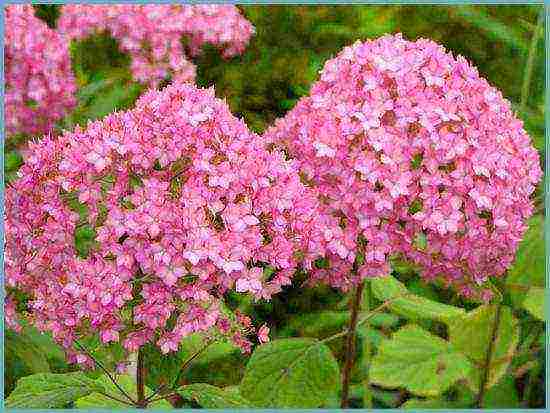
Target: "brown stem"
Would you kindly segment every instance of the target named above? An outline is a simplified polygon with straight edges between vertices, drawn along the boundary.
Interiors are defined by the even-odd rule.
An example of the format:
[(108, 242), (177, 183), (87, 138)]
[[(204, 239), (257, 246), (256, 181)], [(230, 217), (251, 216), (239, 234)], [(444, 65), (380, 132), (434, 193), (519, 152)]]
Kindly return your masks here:
[(494, 321), (492, 328), (492, 333), (486, 355), (485, 363), (483, 371), (483, 376), (481, 377), (479, 390), (476, 405), (480, 410), (483, 406), (483, 402), (487, 385), (489, 380), (491, 361), (493, 355), (494, 349), (498, 335), (498, 329), (500, 321), (501, 312), (502, 306), (501, 302), (498, 302), (495, 316)]
[(136, 376), (137, 388), (137, 397), (138, 399), (136, 405), (140, 408), (144, 408), (147, 406), (147, 402), (145, 398), (144, 383), (145, 370), (144, 363), (144, 354), (141, 346), (138, 351), (137, 362), (137, 372)]
[(349, 408), (349, 390), (351, 375), (351, 373), (353, 366), (355, 354), (355, 336), (363, 289), (364, 289), (364, 284), (362, 281), (357, 287), (351, 303), (351, 316), (347, 333), (347, 338), (345, 359), (345, 363), (342, 378), (342, 385), (341, 408)]

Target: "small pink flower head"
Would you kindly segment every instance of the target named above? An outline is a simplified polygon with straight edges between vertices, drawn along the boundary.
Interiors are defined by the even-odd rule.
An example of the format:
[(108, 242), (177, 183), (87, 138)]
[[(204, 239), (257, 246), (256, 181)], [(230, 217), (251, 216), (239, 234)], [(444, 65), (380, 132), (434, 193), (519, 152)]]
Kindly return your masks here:
[(270, 330), (265, 324), (261, 326), (258, 331), (258, 340), (260, 343), (261, 344), (269, 342), (269, 337), (268, 335)]
[[(542, 176), (539, 157), (520, 121), (514, 114), (508, 101), (493, 87), (461, 56), (455, 58), (432, 40), (407, 41), (399, 35), (388, 35), (372, 41), (357, 42), (326, 63), (319, 80), (313, 85), (310, 96), (302, 98), (295, 107), (264, 134), (265, 141), (285, 147), (299, 165), (303, 180), (317, 191), (326, 217), (338, 217), (344, 234), (328, 231), (323, 246), (329, 255), (331, 268), (314, 271), (313, 278), (344, 288), (366, 276), (377, 276), (389, 271), (388, 260), (391, 255), (399, 254), (423, 267), (422, 275), (427, 279), (444, 278), (460, 290), (463, 285), (477, 285), (489, 276), (501, 276), (511, 264), (526, 227), (525, 221), (533, 212), (532, 195)], [(366, 268), (358, 268), (360, 276), (349, 276), (354, 261), (359, 253)], [(425, 240), (421, 248), (416, 241), (420, 236)]]

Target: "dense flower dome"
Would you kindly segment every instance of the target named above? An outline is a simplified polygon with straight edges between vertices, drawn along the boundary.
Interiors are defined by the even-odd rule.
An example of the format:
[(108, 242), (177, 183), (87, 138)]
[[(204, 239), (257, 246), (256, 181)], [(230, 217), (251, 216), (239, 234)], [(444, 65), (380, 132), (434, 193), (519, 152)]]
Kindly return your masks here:
[(254, 32), (252, 24), (241, 15), (234, 5), (87, 5), (63, 5), (58, 23), (58, 30), (70, 39), (81, 39), (98, 32), (108, 32), (119, 41), (121, 50), (131, 55), (131, 68), (135, 80), (155, 87), (164, 79), (171, 75), (173, 81), (195, 81), (195, 67), (187, 58), (182, 42), (182, 35), (189, 39), (188, 47), (191, 55), (196, 55), (204, 44), (208, 43), (221, 48), (223, 57), (231, 57), (242, 53)]
[[(533, 212), (532, 194), (542, 175), (538, 155), (520, 121), (511, 110), (510, 103), (461, 56), (455, 58), (441, 46), (430, 40), (407, 41), (399, 35), (387, 35), (374, 41), (357, 42), (326, 63), (318, 82), (313, 85), (310, 96), (301, 99), (295, 108), (265, 133), (264, 138), (269, 142), (285, 147), (290, 157), (299, 161), (303, 181), (318, 190), (325, 215), (340, 217), (346, 240), (340, 251), (331, 255), (331, 268), (317, 272), (316, 276), (338, 286), (346, 286), (362, 277), (388, 274), (390, 256), (397, 254), (419, 265), (426, 280), (439, 279), (451, 284), (463, 294), (489, 296), (483, 285), (488, 276), (501, 276), (511, 264), (526, 227), (526, 220)], [(356, 272), (351, 269), (359, 251), (362, 255)], [(333, 234), (326, 232), (326, 242)]]
[(71, 65), (67, 41), (34, 15), (34, 8), (30, 5), (10, 5), (6, 7), (5, 44), (5, 118), (6, 122), (5, 129), (8, 138), (16, 134), (41, 135), (51, 131), (56, 121), (60, 120), (66, 113), (76, 105), (75, 93), (76, 89), (75, 79), (71, 71)]
[[(226, 103), (216, 98), (213, 89), (203, 90), (188, 84), (175, 84), (161, 91), (151, 90), (140, 98), (133, 110), (113, 114), (54, 139), (47, 136), (29, 146), (29, 153), (16, 181), (6, 191), (6, 285), (9, 291), (23, 291), (29, 297), (28, 312), (38, 329), (51, 331), (57, 341), (70, 348), (74, 339), (91, 332), (99, 332), (103, 342), (120, 341), (130, 351), (149, 341), (157, 343), (163, 352), (176, 350), (181, 339), (194, 332), (215, 330), (227, 336), (246, 350), (251, 345), (244, 336), (250, 323), (233, 320), (222, 311), (221, 296), (228, 289), (266, 299), (288, 284), (298, 264), (310, 269), (314, 260), (326, 250), (322, 235), (326, 225), (317, 208), (317, 196), (301, 183), (294, 161), (287, 161), (281, 152), (265, 150), (261, 138), (249, 131), (244, 122), (232, 116)], [(94, 232), (94, 242), (89, 251), (76, 250), (75, 237), (84, 229)], [(262, 271), (267, 263), (277, 271)], [(265, 327), (259, 336), (266, 341)]]

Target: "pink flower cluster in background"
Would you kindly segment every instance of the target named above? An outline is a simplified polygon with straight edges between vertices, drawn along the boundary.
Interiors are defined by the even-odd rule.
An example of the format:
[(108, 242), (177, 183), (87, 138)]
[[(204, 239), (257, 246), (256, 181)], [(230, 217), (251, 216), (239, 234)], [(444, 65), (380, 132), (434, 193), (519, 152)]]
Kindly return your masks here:
[(187, 58), (182, 42), (182, 36), (187, 37), (189, 41), (188, 48), (192, 56), (198, 54), (203, 44), (209, 43), (220, 48), (224, 57), (231, 57), (242, 53), (254, 32), (254, 27), (239, 12), (235, 6), (229, 5), (75, 5), (63, 5), (58, 23), (58, 30), (64, 35), (70, 38), (81, 39), (98, 32), (109, 32), (119, 43), (121, 50), (131, 55), (131, 69), (135, 80), (155, 87), (164, 79), (171, 75), (173, 81), (193, 81), (195, 77), (195, 67)]
[[(481, 293), (487, 298), (487, 292), (477, 288), (490, 276), (502, 275), (512, 262), (519, 242), (526, 228), (526, 220), (534, 211), (530, 197), (542, 176), (538, 155), (524, 129), (499, 91), (489, 85), (463, 57), (455, 58), (431, 40), (406, 41), (399, 35), (388, 35), (373, 41), (357, 42), (326, 63), (319, 81), (313, 85), (310, 96), (301, 99), (293, 110), (266, 132), (265, 140), (286, 147), (291, 157), (299, 161), (304, 181), (319, 191), (321, 204), (326, 215), (340, 217), (345, 237), (336, 254), (331, 254), (331, 269), (317, 271), (316, 277), (341, 287), (360, 277), (382, 275), (389, 272), (389, 256), (399, 254), (423, 267), (422, 274), (427, 280), (442, 279), (466, 295)], [(356, 278), (350, 275), (357, 251), (364, 251), (364, 264), (360, 266)], [(329, 242), (335, 234), (328, 231), (324, 239)]]
[(76, 85), (71, 69), (71, 65), (67, 41), (34, 15), (34, 8), (30, 5), (11, 5), (6, 8), (5, 43), (5, 130), (7, 138), (16, 134), (39, 135), (50, 132), (55, 123), (76, 105), (75, 93)]
[[(174, 84), (161, 91), (152, 90), (142, 96), (133, 110), (116, 113), (53, 139), (47, 136), (29, 146), (29, 153), (16, 181), (6, 191), (6, 286), (26, 292), (30, 298), (28, 311), (37, 328), (52, 332), (55, 339), (69, 350), (75, 338), (98, 331), (103, 342), (121, 341), (128, 350), (133, 351), (146, 342), (155, 342), (163, 352), (175, 351), (183, 338), (194, 332), (215, 330), (246, 350), (251, 346), (245, 335), (252, 327), (247, 317), (232, 320), (222, 312), (221, 295), (230, 288), (261, 298), (267, 298), (288, 284), (299, 263), (310, 269), (313, 260), (324, 252), (325, 217), (318, 212), (316, 194), (301, 184), (294, 161), (286, 161), (281, 152), (265, 150), (262, 140), (231, 114), (225, 102), (215, 98), (213, 89), (202, 90), (188, 84)], [(75, 234), (87, 225), (95, 231), (95, 242), (86, 257), (75, 249)], [(268, 278), (261, 268), (269, 263), (278, 270)], [(267, 341), (267, 327), (259, 331), (260, 341)], [(86, 362), (85, 356), (73, 353), (74, 360)], [(166, 326), (170, 316), (176, 321), (173, 329)], [(139, 292), (133, 297), (133, 289), (139, 285)]]

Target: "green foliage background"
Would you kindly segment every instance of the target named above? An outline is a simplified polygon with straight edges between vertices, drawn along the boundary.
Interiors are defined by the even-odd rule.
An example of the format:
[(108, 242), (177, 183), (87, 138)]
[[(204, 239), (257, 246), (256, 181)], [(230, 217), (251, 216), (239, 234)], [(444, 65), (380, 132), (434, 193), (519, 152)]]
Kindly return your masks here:
[[(226, 98), (234, 114), (244, 118), (249, 126), (259, 133), (294, 106), (301, 96), (307, 95), (325, 61), (358, 39), (375, 38), (384, 34), (400, 32), (408, 39), (430, 38), (442, 44), (456, 55), (463, 55), (512, 102), (541, 155), (541, 165), (544, 165), (544, 81), (545, 77), (543, 7), (534, 5), (486, 6), (374, 6), (291, 6), (267, 5), (263, 6), (239, 6), (242, 12), (255, 26), (256, 33), (244, 54), (229, 60), (222, 59), (214, 48), (208, 47), (195, 59), (198, 69), (198, 85), (206, 87), (215, 86), (217, 97)], [(508, 281), (503, 299), (519, 321), (520, 333), (518, 351), (500, 382), (487, 395), (485, 407), (543, 407), (545, 398), (544, 347), (544, 325), (533, 306), (544, 283), (543, 204), (542, 183), (537, 190), (537, 212)], [(131, 80), (128, 57), (118, 51), (117, 43), (106, 34), (71, 45), (72, 60), (79, 87), (77, 109), (59, 124), (59, 128), (68, 129), (114, 111), (131, 107), (144, 88)], [(342, 330), (350, 317), (345, 310), (349, 296), (325, 287), (303, 289), (299, 275), (295, 284), (269, 302), (253, 303), (233, 294), (226, 297), (228, 306), (251, 315), (257, 325), (266, 322), (272, 329), (272, 338), (301, 337), (323, 338)], [(14, 344), (6, 350), (6, 394), (11, 393), (17, 379), (32, 373), (61, 373), (70, 370), (54, 345), (28, 328), (21, 337), (11, 333), (5, 337)], [(365, 388), (360, 384), (366, 375), (361, 363), (365, 346), (371, 345), (377, 348), (397, 331), (411, 321), (410, 302), (404, 302), (375, 318), (358, 332), (359, 353), (352, 379), (352, 407), (364, 407)], [(209, 383), (221, 387), (236, 386), (245, 375), (247, 360), (233, 348), (222, 345), (198, 358), (183, 378), (183, 383)], [(473, 393), (459, 383), (436, 398), (415, 398), (406, 385), (388, 389), (377, 383), (371, 386), (374, 407), (462, 407), (473, 400)], [(393, 275), (419, 297), (472, 310), (479, 305), (460, 298), (448, 290), (421, 282), (413, 268), (396, 261)], [(151, 348), (148, 356), (153, 365), (146, 385), (155, 388), (173, 373), (170, 366), (185, 359), (191, 351), (185, 350), (168, 359)], [(5, 165), (6, 181), (12, 179), (22, 160), (14, 144), (30, 137), (20, 137), (5, 146)], [(433, 334), (447, 339), (448, 329), (442, 321), (428, 317), (413, 317), (412, 322)], [(54, 28), (59, 6), (35, 5), (38, 15)], [(22, 352), (20, 343), (29, 342), (47, 355), (29, 364), (29, 353)], [(327, 344), (341, 366), (343, 357), (343, 339), (338, 339)], [(193, 406), (201, 403), (201, 398), (190, 392)], [(327, 399), (324, 407), (337, 407), (338, 401)], [(384, 299), (377, 297), (374, 304), (380, 304)], [(78, 243), (91, 242), (84, 237)]]

